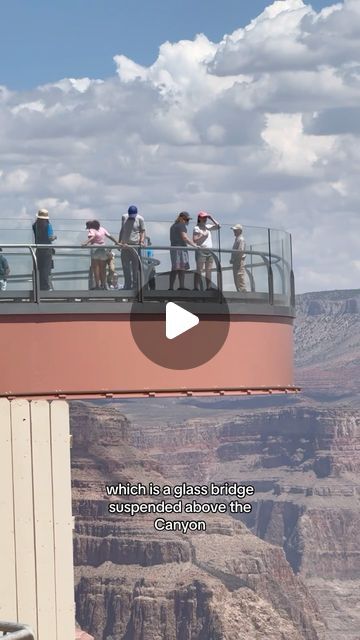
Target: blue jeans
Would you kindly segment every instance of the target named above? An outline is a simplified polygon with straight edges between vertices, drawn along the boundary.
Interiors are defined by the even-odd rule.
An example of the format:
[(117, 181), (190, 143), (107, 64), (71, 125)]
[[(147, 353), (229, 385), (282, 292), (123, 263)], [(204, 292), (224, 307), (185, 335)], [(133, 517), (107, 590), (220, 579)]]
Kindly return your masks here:
[(139, 258), (139, 249), (136, 247), (132, 248), (128, 247), (123, 247), (121, 251), (121, 258), (124, 277), (124, 289), (128, 290), (133, 289), (137, 290), (138, 286)]

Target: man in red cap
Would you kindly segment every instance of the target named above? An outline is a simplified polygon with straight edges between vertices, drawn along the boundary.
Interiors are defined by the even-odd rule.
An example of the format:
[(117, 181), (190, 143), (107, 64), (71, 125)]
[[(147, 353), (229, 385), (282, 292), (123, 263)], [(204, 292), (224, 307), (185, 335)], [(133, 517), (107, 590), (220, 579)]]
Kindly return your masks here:
[[(193, 233), (193, 239), (196, 245), (200, 247), (196, 254), (196, 271), (194, 285), (194, 290), (199, 290), (201, 286), (201, 279), (202, 273), (205, 269), (206, 288), (211, 290), (211, 272), (213, 264), (213, 257), (211, 250), (213, 246), (211, 232), (220, 228), (220, 224), (214, 219), (212, 215), (204, 211), (200, 211), (197, 218), (197, 224), (194, 228)], [(211, 222), (207, 223), (209, 219)]]

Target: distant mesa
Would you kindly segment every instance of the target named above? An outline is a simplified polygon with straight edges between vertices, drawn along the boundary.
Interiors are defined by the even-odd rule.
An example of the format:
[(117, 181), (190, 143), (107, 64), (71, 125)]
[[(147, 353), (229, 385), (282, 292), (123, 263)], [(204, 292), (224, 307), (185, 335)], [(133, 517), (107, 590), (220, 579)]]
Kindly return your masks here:
[(359, 300), (355, 298), (351, 298), (351, 299), (346, 300), (343, 306), (343, 313), (352, 314), (359, 314), (360, 312), (360, 307)]

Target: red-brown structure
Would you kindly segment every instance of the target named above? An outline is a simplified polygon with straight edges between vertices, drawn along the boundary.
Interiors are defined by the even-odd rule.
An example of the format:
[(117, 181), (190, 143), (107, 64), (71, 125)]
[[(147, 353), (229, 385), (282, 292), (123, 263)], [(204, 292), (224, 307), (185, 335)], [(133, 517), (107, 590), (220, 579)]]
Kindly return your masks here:
[[(169, 273), (166, 269), (169, 252), (169, 247), (152, 247), (159, 259), (141, 255), (142, 249), (133, 249), (139, 264), (137, 287), (132, 290), (114, 289), (93, 291), (87, 281), (87, 271), (78, 269), (80, 260), (89, 260), (89, 255), (78, 247), (62, 246), (56, 248), (57, 262), (62, 259), (67, 268), (59, 273), (55, 290), (41, 291), (35, 245), (3, 245), (5, 253), (22, 259), (26, 252), (31, 261), (31, 272), (22, 282), (32, 281), (31, 291), (22, 289), (20, 278), (0, 294), (0, 348), (3, 374), (0, 381), (0, 397), (22, 398), (147, 397), (155, 395), (234, 394), (294, 392), (292, 328), (294, 313), (294, 280), (291, 265), (291, 244), (289, 234), (277, 238), (278, 254), (271, 250), (271, 231), (268, 230), (269, 243), (267, 251), (252, 248), (246, 251), (247, 291), (235, 291), (230, 263), (232, 251), (223, 249), (213, 252), (212, 290), (192, 291), (195, 276), (191, 272), (186, 275), (187, 291), (168, 291)], [(165, 338), (165, 310), (168, 301), (174, 302), (199, 317), (199, 324), (173, 341)], [(149, 285), (155, 280), (156, 267), (156, 289)]]
[[(0, 352), (5, 355), (0, 395), (10, 397), (92, 397), (169, 395), (226, 393), (231, 394), (255, 392), (296, 391), (293, 385), (292, 334), (292, 319), (275, 317), (233, 316), (229, 323), (227, 339), (215, 356), (197, 367), (186, 369), (167, 368), (149, 360), (138, 347), (133, 338), (129, 313), (112, 315), (18, 316), (4, 316), (0, 318)], [(164, 318), (155, 316), (151, 318), (145, 316), (142, 320), (144, 334), (153, 342), (164, 329)], [(218, 330), (219, 323), (227, 321), (219, 317), (200, 319), (199, 331)], [(182, 356), (184, 341), (189, 338), (185, 334), (174, 341), (173, 361), (175, 366)], [(189, 333), (198, 331), (198, 326)]]

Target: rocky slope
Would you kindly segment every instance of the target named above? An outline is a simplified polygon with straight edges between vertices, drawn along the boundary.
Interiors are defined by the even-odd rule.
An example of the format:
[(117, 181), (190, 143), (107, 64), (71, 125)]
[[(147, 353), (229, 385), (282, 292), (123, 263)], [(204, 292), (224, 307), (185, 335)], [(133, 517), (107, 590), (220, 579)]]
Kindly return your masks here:
[[(82, 626), (97, 639), (158, 640), (250, 640), (264, 638), (272, 640), (319, 640), (324, 638), (324, 627), (315, 602), (300, 579), (294, 575), (282, 549), (259, 539), (242, 524), (236, 522), (229, 516), (221, 518), (214, 516), (208, 519), (206, 533), (183, 534), (154, 531), (153, 516), (139, 516), (132, 518), (109, 516), (103, 487), (107, 483), (126, 482), (130, 476), (141, 482), (157, 481), (162, 485), (186, 473), (182, 452), (188, 451), (188, 465), (194, 457), (190, 454), (205, 440), (206, 431), (210, 433), (210, 442), (214, 443), (219, 434), (207, 425), (191, 425), (165, 437), (172, 449), (174, 441), (179, 451), (179, 469), (164, 451), (160, 456), (158, 436), (153, 430), (143, 440), (116, 408), (105, 409), (82, 404), (72, 406), (74, 510), (76, 517), (76, 532), (74, 544), (76, 584), (77, 619)], [(201, 467), (193, 473), (194, 482), (205, 477)]]
[(315, 292), (297, 296), (297, 317), (295, 325), (295, 346), (296, 374), (297, 382), (308, 390), (312, 395), (321, 399), (351, 397), (358, 404), (360, 372), (360, 290), (349, 291)]

